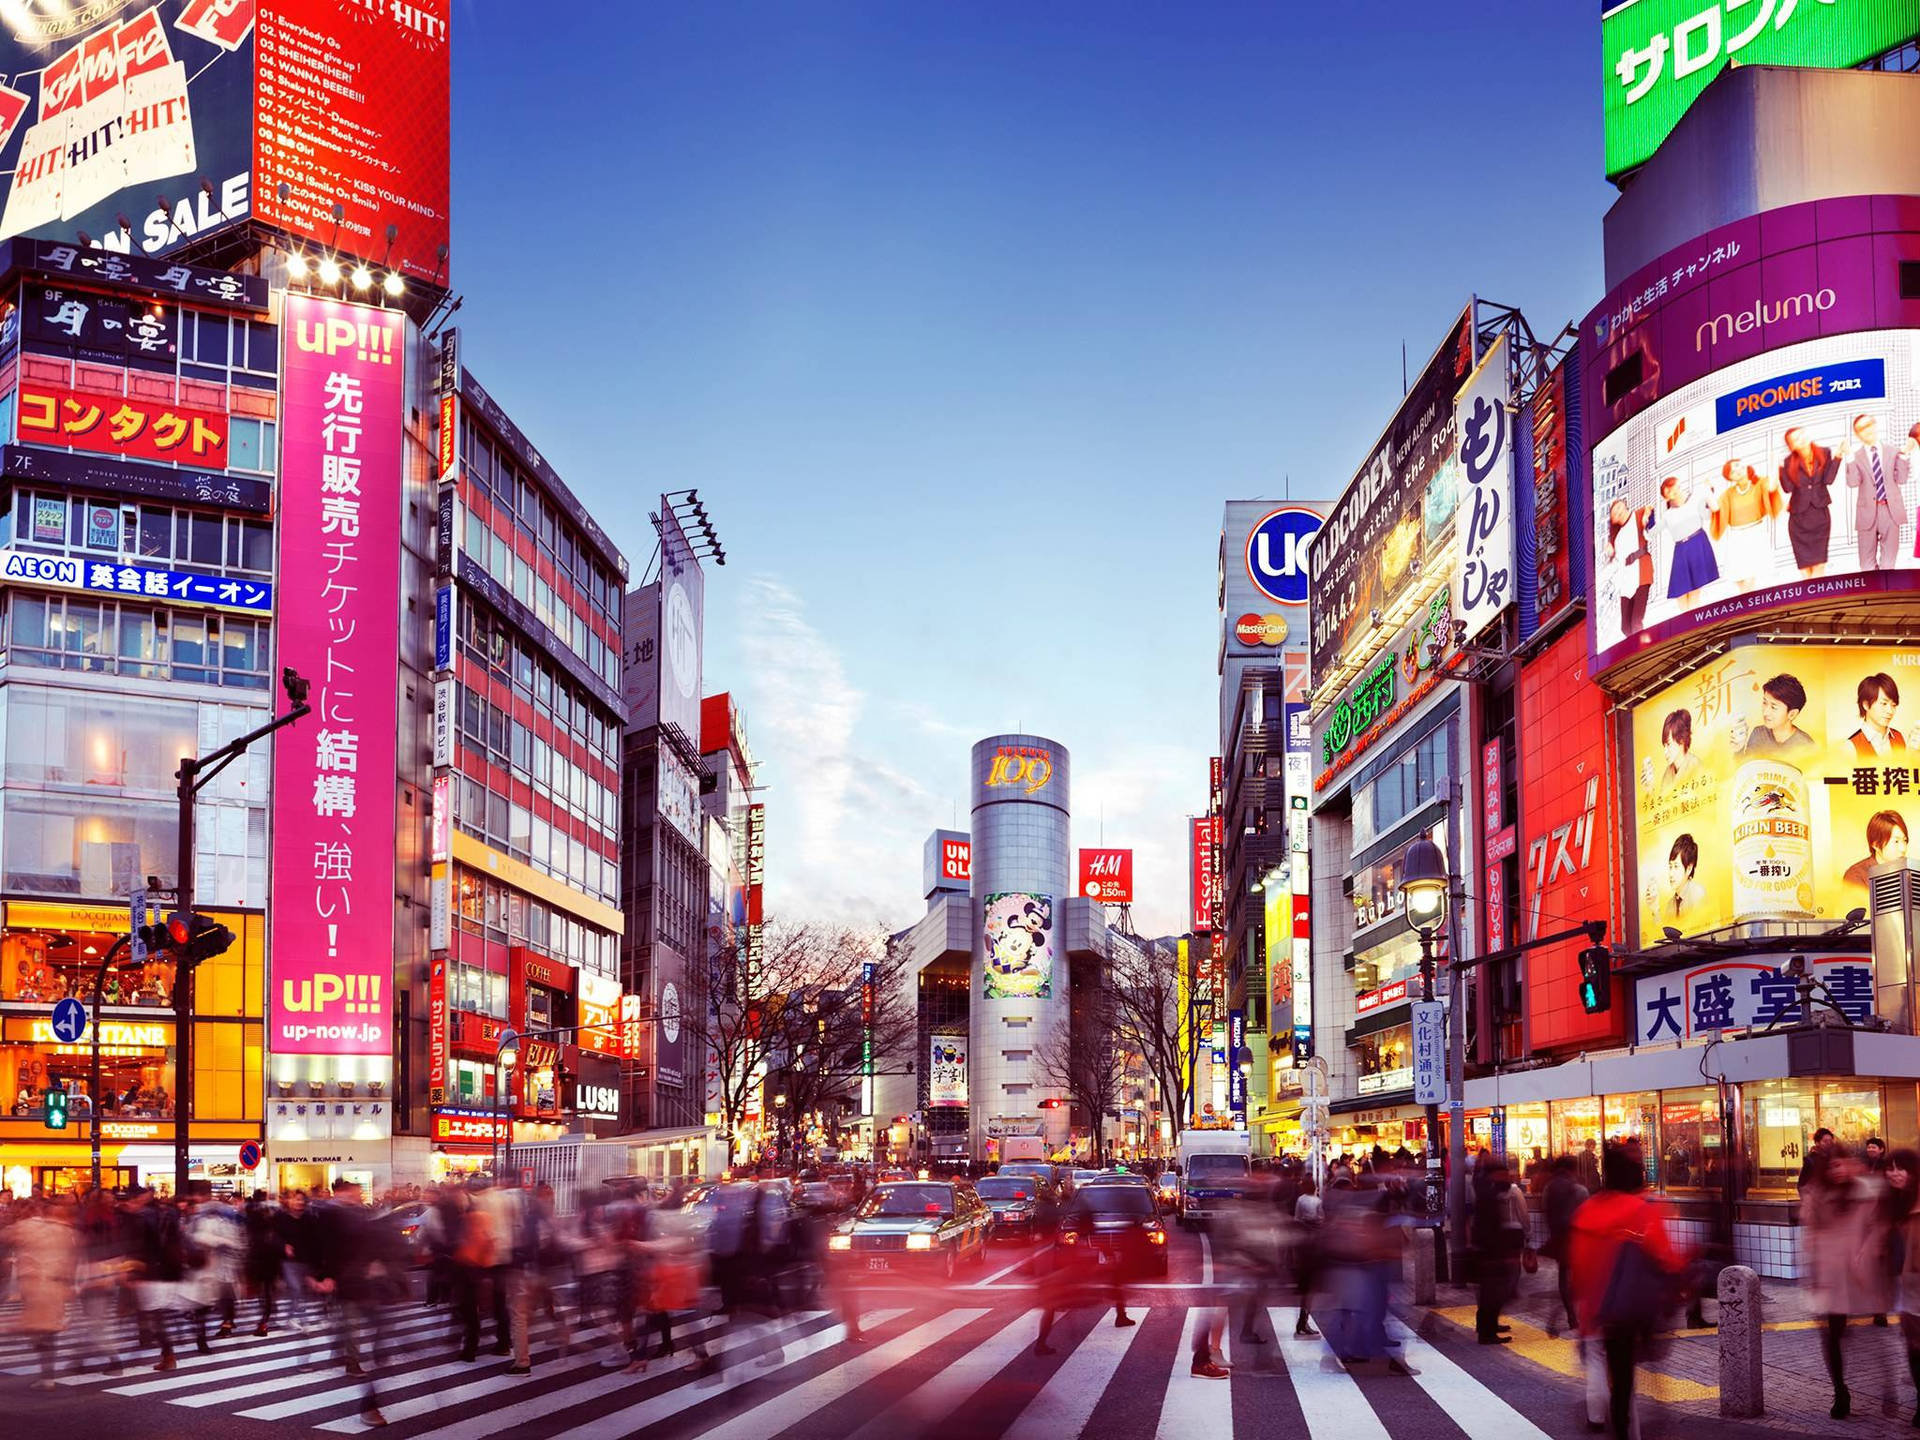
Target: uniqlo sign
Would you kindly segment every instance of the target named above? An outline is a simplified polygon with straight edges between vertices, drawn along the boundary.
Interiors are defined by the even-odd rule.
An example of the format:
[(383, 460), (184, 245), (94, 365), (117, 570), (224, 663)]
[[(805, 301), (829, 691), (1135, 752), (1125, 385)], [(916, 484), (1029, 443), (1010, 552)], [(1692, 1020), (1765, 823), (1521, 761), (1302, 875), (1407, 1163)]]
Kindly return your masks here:
[(283, 326), (280, 511), (276, 518), (283, 603), (276, 631), (278, 662), (311, 682), (313, 714), (274, 744), (269, 1049), (278, 1054), (388, 1055), (392, 1052), (393, 901), (399, 591), (405, 322), (403, 314), (304, 295), (288, 295)]
[(1081, 849), (1079, 853), (1078, 894), (1108, 904), (1131, 904), (1133, 900), (1133, 852), (1129, 849)]
[(970, 840), (947, 840), (942, 842), (941, 855), (941, 878), (949, 880), (970, 880)]

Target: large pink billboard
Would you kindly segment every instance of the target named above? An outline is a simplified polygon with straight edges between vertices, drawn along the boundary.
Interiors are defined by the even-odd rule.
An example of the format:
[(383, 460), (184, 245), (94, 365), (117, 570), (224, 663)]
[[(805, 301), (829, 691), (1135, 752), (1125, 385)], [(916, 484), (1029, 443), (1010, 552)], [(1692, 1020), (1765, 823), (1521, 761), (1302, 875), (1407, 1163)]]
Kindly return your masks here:
[(311, 681), (314, 715), (276, 740), (274, 760), (269, 1048), (283, 1054), (386, 1055), (391, 1053), (396, 716), (405, 319), (397, 312), (289, 294), (285, 308), (281, 440), (279, 661)]

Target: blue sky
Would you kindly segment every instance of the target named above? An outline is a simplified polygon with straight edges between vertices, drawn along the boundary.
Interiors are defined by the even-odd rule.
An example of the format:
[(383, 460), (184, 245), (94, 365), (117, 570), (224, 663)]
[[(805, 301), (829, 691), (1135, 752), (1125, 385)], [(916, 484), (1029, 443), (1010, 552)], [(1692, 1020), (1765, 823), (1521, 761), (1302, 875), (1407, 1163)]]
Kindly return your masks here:
[(1471, 291), (1523, 308), (1543, 336), (1584, 311), (1601, 293), (1600, 220), (1613, 193), (1601, 177), (1599, 15), (1591, 5), (1520, 3), (1013, 4), (665, 3), (524, 5), (462, 0), (455, 12), (453, 270), (468, 361), (640, 567), (653, 543), (646, 516), (660, 490), (698, 486), (730, 557), (707, 585), (707, 686), (738, 694), (768, 789), (770, 906), (899, 927), (920, 915), (920, 842), (932, 826), (966, 822), (967, 749), (976, 737), (1018, 727), (1055, 737), (1074, 755), (1075, 844), (1134, 845), (1142, 931), (1178, 929), (1185, 908), (1184, 816), (1202, 804), (1215, 726), (1215, 558), (1225, 498), (1336, 496), (1399, 399), (1403, 340), (1416, 368)]

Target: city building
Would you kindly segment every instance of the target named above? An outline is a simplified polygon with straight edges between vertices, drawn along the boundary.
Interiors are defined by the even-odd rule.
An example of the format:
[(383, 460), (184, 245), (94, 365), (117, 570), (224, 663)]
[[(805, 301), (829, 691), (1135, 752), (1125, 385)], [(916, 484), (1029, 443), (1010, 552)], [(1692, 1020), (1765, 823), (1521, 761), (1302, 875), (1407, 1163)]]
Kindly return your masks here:
[[(1220, 831), (1218, 884), (1223, 903), (1215, 946), (1224, 956), (1226, 971), (1224, 1030), (1229, 1087), (1226, 1110), (1236, 1125), (1253, 1125), (1257, 1153), (1272, 1153), (1276, 1141), (1297, 1131), (1298, 1091), (1294, 1069), (1295, 984), (1292, 938), (1295, 868), (1287, 820), (1290, 794), (1306, 797), (1308, 671), (1308, 545), (1323, 523), (1323, 507), (1259, 500), (1227, 501), (1219, 553), (1219, 674)], [(1243, 1031), (1243, 1044), (1232, 1043), (1236, 1025)]]

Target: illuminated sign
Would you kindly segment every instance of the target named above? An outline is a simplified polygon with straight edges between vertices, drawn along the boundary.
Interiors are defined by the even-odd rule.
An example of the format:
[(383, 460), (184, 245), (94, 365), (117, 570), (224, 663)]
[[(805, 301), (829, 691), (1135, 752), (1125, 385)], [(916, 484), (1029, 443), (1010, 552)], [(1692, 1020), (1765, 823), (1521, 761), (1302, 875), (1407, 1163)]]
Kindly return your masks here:
[(101, 1125), (101, 1137), (108, 1140), (139, 1141), (157, 1138), (162, 1132), (162, 1126), (152, 1123), (113, 1121), (103, 1121)]
[(0, 577), (8, 583), (150, 599), (267, 614), (273, 607), (273, 583), (255, 579), (229, 579), (157, 567), (75, 557), (53, 556), (8, 549), (0, 551)]
[(1002, 893), (985, 896), (983, 925), (985, 952), (985, 997), (989, 999), (1038, 997), (1049, 998), (1054, 957), (1052, 897), (1023, 893)]
[(1451, 590), (1444, 587), (1434, 593), (1413, 621), (1399, 633), (1341, 700), (1326, 708), (1315, 727), (1324, 770), (1313, 782), (1318, 789), (1383, 736), (1430, 693), (1448, 664), (1454, 637)]
[(448, 1052), (448, 1007), (446, 962), (443, 957), (430, 961), (429, 980), (429, 1047), (428, 1068), (429, 1104), (444, 1104), (446, 1088), (446, 1067)]
[[(1703, 964), (1692, 969), (1635, 979), (1635, 1043), (1645, 1044), (1686, 1040), (1721, 1030), (1792, 1025), (1816, 1018), (1803, 1013), (1797, 980), (1781, 968), (1793, 957), (1779, 955)], [(1866, 955), (1824, 956), (1804, 954), (1808, 976), (1824, 985), (1824, 992), (1854, 1026), (1865, 1026), (1874, 1015), (1876, 996), (1872, 960)]]
[(225, 414), (137, 396), (97, 394), (23, 382), (18, 393), (18, 435), (23, 441), (144, 460), (169, 461), (217, 470), (229, 466), (229, 417)]
[[(1273, 601), (1288, 605), (1305, 605), (1309, 597), (1308, 544), (1324, 525), (1324, 516), (1306, 507), (1284, 506), (1271, 511), (1255, 524), (1248, 537), (1245, 557), (1248, 576), (1260, 592)], [(1277, 644), (1278, 640), (1263, 642)]]
[(575, 1107), (580, 1113), (605, 1118), (617, 1118), (619, 1113), (619, 1092), (617, 1087), (600, 1085), (580, 1084), (575, 1088)]
[(1129, 849), (1081, 849), (1078, 856), (1079, 866), (1078, 893), (1093, 900), (1111, 904), (1131, 904), (1134, 898), (1133, 877), (1133, 852)]
[(1277, 613), (1262, 614), (1248, 613), (1240, 616), (1235, 622), (1234, 637), (1238, 643), (1249, 646), (1277, 647), (1284, 643), (1290, 633), (1285, 618)]
[(1356, 999), (1356, 1015), (1363, 1016), (1377, 1010), (1398, 1004), (1407, 999), (1407, 981), (1399, 980), (1360, 995)]
[(511, 1141), (511, 1121), (506, 1117), (493, 1115), (483, 1112), (456, 1110), (436, 1110), (433, 1115), (433, 1139), (441, 1143), (505, 1143)]
[(1027, 794), (1032, 794), (1047, 786), (1052, 776), (1053, 769), (1051, 751), (1037, 747), (1000, 746), (995, 752), (984, 784), (990, 788), (1017, 786)]
[(577, 1044), (580, 1049), (597, 1054), (618, 1057), (622, 1052), (618, 1028), (621, 996), (619, 983), (609, 977), (582, 970), (579, 977)]
[(967, 1037), (963, 1034), (935, 1034), (930, 1037), (930, 1065), (927, 1105), (939, 1108), (965, 1108), (968, 1104)]
[(970, 880), (970, 840), (943, 840), (941, 847), (941, 862), (940, 875), (942, 879), (964, 881)]
[(1914, 37), (1920, 29), (1911, 0), (1848, 0), (1845, 4), (1764, 3), (1760, 0), (1618, 0), (1603, 11), (1602, 22), (1605, 172), (1610, 179), (1647, 161), (1705, 87), (1730, 64), (1836, 69), (1851, 68)]
[[(103, 1054), (127, 1054), (166, 1049), (172, 1042), (172, 1026), (162, 1023), (138, 1023), (104, 1018), (99, 1025), (99, 1039)], [(30, 1033), (33, 1044), (53, 1046), (60, 1053), (90, 1053), (91, 1043), (67, 1046), (57, 1037), (50, 1018), (34, 1017)]]

